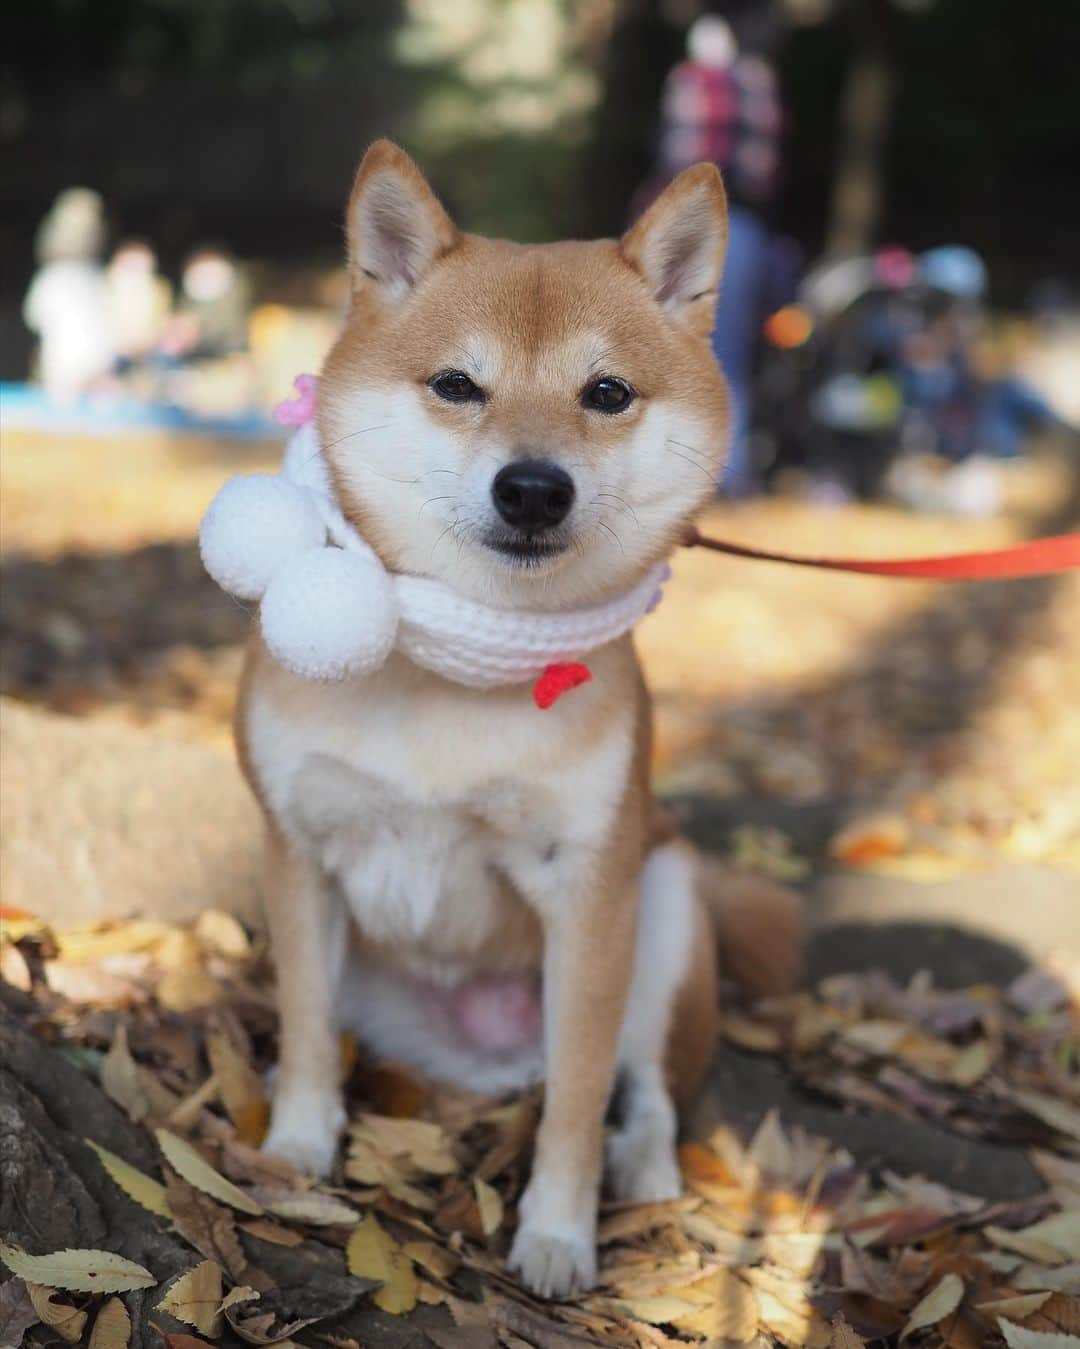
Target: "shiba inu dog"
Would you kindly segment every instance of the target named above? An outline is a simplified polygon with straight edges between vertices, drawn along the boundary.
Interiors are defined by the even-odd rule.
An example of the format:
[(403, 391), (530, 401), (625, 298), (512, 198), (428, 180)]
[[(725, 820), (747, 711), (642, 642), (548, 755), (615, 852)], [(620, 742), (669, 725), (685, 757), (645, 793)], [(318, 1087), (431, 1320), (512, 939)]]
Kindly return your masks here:
[[(267, 1149), (318, 1175), (330, 1170), (343, 1124), (337, 1028), (347, 1024), (373, 1053), (481, 1091), (505, 1092), (544, 1078), (546, 1101), (509, 1266), (538, 1294), (560, 1296), (594, 1281), (596, 1211), (602, 1180), (619, 1200), (656, 1200), (679, 1193), (675, 1108), (697, 1090), (716, 1040), (716, 940), (750, 981), (780, 983), (792, 972), (799, 916), (786, 892), (733, 892), (711, 908), (698, 890), (694, 853), (668, 827), (649, 790), (650, 704), (629, 635), (591, 653), (592, 680), (541, 712), (523, 684), (481, 691), (448, 681), (394, 653), (375, 673), (334, 683), (298, 678), (275, 663), (257, 637), (251, 645), (237, 718), (240, 758), (269, 823), (267, 898), (281, 1015), (280, 1066)], [(465, 597), (499, 609), (560, 613), (618, 595), (664, 558), (714, 490), (728, 427), (727, 391), (707, 344), (724, 252), (727, 216), (720, 176), (710, 164), (683, 172), (621, 240), (525, 246), (460, 233), (406, 153), (382, 140), (362, 160), (346, 213), (352, 308), (321, 375), (317, 425), (339, 507), (392, 572), (435, 578)], [(604, 1131), (610, 1101), (619, 1117)]]

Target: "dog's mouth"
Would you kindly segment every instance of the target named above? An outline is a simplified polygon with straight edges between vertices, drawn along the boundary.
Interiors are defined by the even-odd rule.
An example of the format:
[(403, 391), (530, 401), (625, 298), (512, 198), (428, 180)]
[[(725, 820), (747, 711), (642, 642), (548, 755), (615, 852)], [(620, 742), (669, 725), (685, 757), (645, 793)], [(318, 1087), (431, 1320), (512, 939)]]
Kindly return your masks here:
[(564, 538), (547, 534), (533, 535), (518, 533), (491, 532), (484, 537), (483, 545), (512, 566), (523, 568), (538, 568), (566, 553), (570, 543)]

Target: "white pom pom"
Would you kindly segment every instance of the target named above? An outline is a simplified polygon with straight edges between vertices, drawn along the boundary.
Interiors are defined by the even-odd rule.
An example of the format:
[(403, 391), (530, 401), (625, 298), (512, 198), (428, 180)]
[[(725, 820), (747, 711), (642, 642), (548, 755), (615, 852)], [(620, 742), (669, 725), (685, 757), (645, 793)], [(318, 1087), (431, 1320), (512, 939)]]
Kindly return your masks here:
[(269, 651), (285, 668), (302, 677), (331, 680), (372, 672), (384, 663), (395, 641), (399, 606), (389, 576), (375, 560), (357, 552), (325, 547), (307, 552), (276, 575), (266, 591), (261, 608), (261, 627)]
[(311, 495), (277, 475), (260, 474), (233, 478), (221, 488), (204, 517), (200, 531), (200, 549), (205, 568), (225, 591), (241, 599), (256, 600), (264, 594), (273, 573), (283, 563), (324, 543), (326, 528)]

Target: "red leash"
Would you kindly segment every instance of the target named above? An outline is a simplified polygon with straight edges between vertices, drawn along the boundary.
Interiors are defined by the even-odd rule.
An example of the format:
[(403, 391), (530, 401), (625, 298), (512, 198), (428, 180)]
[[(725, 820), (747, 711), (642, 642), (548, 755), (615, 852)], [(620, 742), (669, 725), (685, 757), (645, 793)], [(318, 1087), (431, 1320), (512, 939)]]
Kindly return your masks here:
[(701, 547), (739, 557), (820, 569), (896, 577), (953, 580), (1008, 579), (1058, 573), (1080, 569), (1080, 532), (1032, 540), (1006, 548), (947, 556), (886, 560), (814, 558), (769, 551), (710, 538), (691, 528), (684, 540), (684, 547)]

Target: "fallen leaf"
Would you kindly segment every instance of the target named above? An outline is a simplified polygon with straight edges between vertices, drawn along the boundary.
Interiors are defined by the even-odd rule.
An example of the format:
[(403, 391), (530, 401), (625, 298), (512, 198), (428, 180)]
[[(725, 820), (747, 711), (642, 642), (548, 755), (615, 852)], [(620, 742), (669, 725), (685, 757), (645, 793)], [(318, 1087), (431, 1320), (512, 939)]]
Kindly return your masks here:
[(243, 1279), (247, 1270), (247, 1260), (236, 1231), (235, 1220), (231, 1211), (219, 1205), (210, 1197), (181, 1180), (174, 1172), (167, 1170), (167, 1200), (176, 1229), (200, 1254), (221, 1264), (232, 1280)]
[(697, 1303), (672, 1295), (654, 1295), (647, 1297), (607, 1299), (600, 1305), (611, 1305), (631, 1316), (652, 1325), (674, 1324), (679, 1317), (691, 1316), (702, 1310)]
[(1054, 1244), (1034, 1236), (1023, 1230), (1015, 1231), (989, 1224), (983, 1230), (984, 1236), (1000, 1248), (1018, 1253), (1026, 1259), (1043, 1264), (1056, 1265), (1064, 1262), (1064, 1258)]
[(102, 1064), (100, 1082), (105, 1093), (122, 1108), (131, 1120), (137, 1123), (146, 1118), (151, 1110), (151, 1101), (143, 1079), (142, 1072), (132, 1056), (128, 1044), (126, 1027), (122, 1023), (118, 1026), (109, 1050)]
[(27, 1282), (26, 1287), (39, 1320), (50, 1327), (67, 1343), (76, 1344), (80, 1342), (87, 1318), (86, 1312), (58, 1299), (59, 1295), (55, 1288)]
[(301, 1234), (275, 1223), (259, 1219), (240, 1224), (241, 1229), (250, 1235), (260, 1240), (285, 1247), (295, 1247), (303, 1244), (304, 1238)]
[(114, 1295), (105, 1301), (96, 1315), (87, 1349), (127, 1349), (130, 1340), (131, 1328), (130, 1317), (122, 1301)]
[(260, 1191), (260, 1198), (267, 1211), (286, 1220), (314, 1226), (354, 1226), (359, 1220), (360, 1216), (354, 1208), (331, 1195), (314, 1190), (293, 1194), (266, 1194)]
[(270, 1105), (261, 1078), (229, 1037), (219, 1030), (212, 1030), (207, 1037), (207, 1051), (212, 1071), (217, 1081), (219, 1093), (227, 1114), (235, 1126), (241, 1142), (257, 1145), (263, 1141), (268, 1125)]
[(264, 1210), (250, 1195), (223, 1177), (201, 1157), (189, 1143), (165, 1129), (156, 1129), (155, 1137), (163, 1154), (177, 1173), (190, 1184), (224, 1203), (254, 1216), (261, 1216)]
[(977, 1309), (997, 1317), (1004, 1317), (1010, 1320), (1022, 1321), (1042, 1307), (1053, 1296), (1050, 1290), (1013, 1296), (980, 1302), (976, 1304)]
[(38, 1323), (39, 1319), (24, 1282), (21, 1278), (12, 1278), (0, 1285), (0, 1345), (5, 1349), (19, 1349), (26, 1330)]
[(44, 1255), (33, 1256), (13, 1246), (0, 1244), (0, 1260), (15, 1274), (27, 1281), (65, 1290), (98, 1293), (120, 1292), (156, 1286), (158, 1280), (143, 1267), (112, 1252), (93, 1249), (65, 1249)]
[(217, 1308), (218, 1314), (224, 1314), (234, 1307), (259, 1300), (262, 1296), (257, 1290), (249, 1286), (236, 1286), (222, 1300)]
[(858, 867), (884, 859), (896, 857), (904, 852), (909, 842), (910, 832), (906, 821), (899, 816), (881, 815), (855, 821), (835, 835), (829, 846), (830, 855), (847, 866)]
[(171, 1217), (164, 1186), (91, 1139), (87, 1138), (83, 1141), (93, 1149), (110, 1178), (132, 1199), (150, 1212), (167, 1218)]
[(346, 1248), (346, 1260), (349, 1273), (355, 1276), (376, 1280), (382, 1285), (372, 1296), (372, 1301), (382, 1310), (395, 1315), (400, 1315), (412, 1310), (417, 1301), (417, 1278), (411, 1261), (394, 1239), (385, 1232), (373, 1214), (368, 1214), (354, 1230)]
[(206, 909), (201, 911), (195, 922), (193, 931), (196, 938), (207, 951), (231, 961), (242, 962), (252, 958), (252, 943), (242, 924), (232, 915), (219, 909)]
[(730, 1339), (745, 1343), (754, 1337), (758, 1329), (759, 1307), (754, 1294), (741, 1279), (725, 1270), (719, 1270), (691, 1289), (681, 1290), (680, 1296), (693, 1296), (698, 1292), (706, 1293), (707, 1301), (699, 1304), (696, 1310), (672, 1318), (672, 1323), (680, 1329), (690, 1331), (709, 1339)]
[(503, 1218), (503, 1202), (497, 1190), (482, 1179), (478, 1178), (474, 1182), (474, 1189), (479, 1210), (481, 1225), (485, 1237), (491, 1237), (500, 1228)]
[(404, 1243), (402, 1249), (412, 1262), (437, 1278), (450, 1279), (457, 1271), (461, 1263), (460, 1258), (445, 1248), (433, 1242), (416, 1240)]
[(1058, 1332), (1042, 1332), (1030, 1330), (1016, 1325), (1000, 1317), (998, 1321), (999, 1330), (1009, 1349), (1078, 1349), (1080, 1337)]
[(171, 1332), (164, 1335), (164, 1341), (167, 1349), (211, 1349), (206, 1340), (181, 1332)]
[(17, 946), (6, 941), (0, 945), (0, 978), (21, 992), (28, 993), (32, 990), (33, 982), (30, 970), (25, 958)]
[(448, 1175), (457, 1172), (459, 1168), (446, 1133), (440, 1125), (426, 1121), (393, 1118), (370, 1114), (361, 1116), (350, 1128), (354, 1141), (367, 1141), (382, 1158), (399, 1162), (406, 1161), (417, 1171), (433, 1175)]
[(832, 1322), (830, 1329), (829, 1349), (865, 1349), (866, 1342), (844, 1319), (842, 1313), (837, 1313)]
[(1080, 1264), (1076, 1262), (1050, 1269), (1043, 1268), (1033, 1264), (1024, 1264), (1011, 1275), (1009, 1281), (1014, 1288), (1026, 1290), (1040, 1290), (1047, 1289), (1080, 1296)]
[(176, 1319), (193, 1326), (204, 1335), (215, 1337), (220, 1333), (222, 1322), (218, 1309), (222, 1299), (222, 1269), (214, 1260), (204, 1260), (178, 1277), (169, 1287), (165, 1294), (156, 1304), (159, 1309), (168, 1313)]
[(725, 1162), (710, 1149), (697, 1142), (688, 1142), (679, 1145), (678, 1154), (681, 1169), (685, 1178), (708, 1181), (725, 1186), (734, 1186), (737, 1180)]
[(158, 982), (155, 988), (155, 995), (160, 1005), (167, 1010), (176, 1013), (185, 1013), (214, 1005), (221, 1001), (225, 991), (221, 982), (200, 966), (187, 965), (168, 970)]
[(1056, 1251), (1065, 1261), (1080, 1261), (1080, 1208), (1074, 1208), (1051, 1216), (1023, 1229), (1020, 1234), (1026, 1238), (1045, 1244)]
[(747, 1150), (746, 1157), (757, 1169), (760, 1175), (775, 1183), (782, 1183), (790, 1179), (792, 1168), (792, 1149), (780, 1121), (778, 1112), (775, 1108), (769, 1110), (756, 1131)]
[(1027, 1088), (1009, 1089), (1008, 1096), (1025, 1110), (1053, 1128), (1075, 1140), (1080, 1141), (1080, 1110), (1063, 1100)]
[(900, 1343), (904, 1342), (914, 1332), (936, 1324), (951, 1313), (959, 1306), (964, 1294), (964, 1283), (960, 1277), (952, 1273), (947, 1273), (940, 1281), (912, 1310), (901, 1332)]

